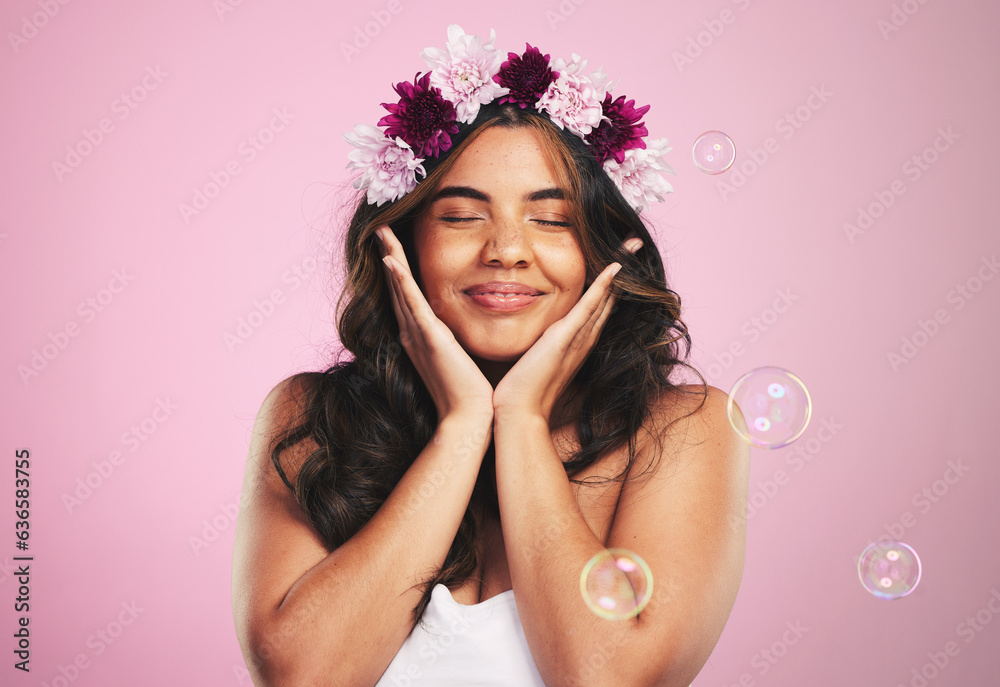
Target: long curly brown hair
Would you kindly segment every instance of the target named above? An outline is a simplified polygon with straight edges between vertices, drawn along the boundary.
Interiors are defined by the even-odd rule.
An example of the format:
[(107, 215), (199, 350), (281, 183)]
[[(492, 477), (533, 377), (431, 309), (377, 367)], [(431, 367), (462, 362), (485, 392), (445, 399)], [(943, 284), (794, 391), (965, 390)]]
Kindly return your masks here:
[[(449, 152), (424, 163), (427, 175), (414, 190), (397, 200), (376, 207), (361, 196), (348, 228), (345, 241), (346, 282), (336, 306), (338, 332), (343, 349), (354, 355), (350, 361), (339, 359), (325, 371), (301, 375), (306, 391), (299, 423), (274, 440), (271, 456), (274, 466), (329, 550), (335, 549), (360, 530), (385, 501), (410, 465), (432, 438), (438, 421), (435, 405), (423, 381), (398, 342), (399, 330), (374, 230), (387, 223), (402, 243), (409, 265), (416, 265), (411, 228), (456, 157), (487, 127), (529, 128), (537, 132), (547, 159), (553, 167), (573, 209), (572, 223), (586, 261), (588, 285), (609, 262), (618, 261), (623, 266), (616, 278), (617, 301), (595, 345), (574, 378), (572, 386), (583, 391), (577, 427), (581, 447), (563, 463), (570, 479), (600, 458), (628, 443), (628, 461), (616, 481), (637, 478), (629, 474), (635, 458), (635, 436), (649, 415), (652, 402), (663, 392), (690, 393), (707, 396), (705, 378), (687, 362), (692, 338), (680, 318), (681, 300), (667, 285), (663, 263), (647, 228), (580, 138), (553, 125), (546, 116), (531, 109), (493, 103), (482, 107), (474, 123), (462, 124)], [(422, 599), (413, 610), (414, 625), (420, 620), (436, 583), (454, 588), (477, 574), (480, 530), (475, 509), (483, 506), (498, 514), (496, 494), (483, 474), (493, 465), (494, 448), (491, 443), (469, 505), (442, 567), (425, 580)], [(303, 460), (293, 485), (282, 466), (282, 454), (310, 436), (318, 447)], [(697, 391), (688, 391), (669, 379), (677, 366), (689, 367), (703, 382)], [(633, 255), (620, 248), (630, 234), (643, 239), (643, 247)]]

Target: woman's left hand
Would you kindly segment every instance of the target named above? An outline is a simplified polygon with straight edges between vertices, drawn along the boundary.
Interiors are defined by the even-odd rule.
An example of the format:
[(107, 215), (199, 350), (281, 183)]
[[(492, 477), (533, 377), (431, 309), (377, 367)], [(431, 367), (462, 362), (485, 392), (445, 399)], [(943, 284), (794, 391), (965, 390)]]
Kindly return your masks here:
[[(613, 262), (601, 272), (567, 315), (550, 325), (536, 342), (521, 357), (496, 386), (493, 393), (493, 405), (496, 413), (508, 410), (539, 415), (548, 420), (555, 402), (572, 379), (598, 340), (601, 330), (614, 305), (615, 298), (611, 286), (618, 269)], [(642, 239), (630, 238), (622, 245), (632, 254), (642, 246)]]

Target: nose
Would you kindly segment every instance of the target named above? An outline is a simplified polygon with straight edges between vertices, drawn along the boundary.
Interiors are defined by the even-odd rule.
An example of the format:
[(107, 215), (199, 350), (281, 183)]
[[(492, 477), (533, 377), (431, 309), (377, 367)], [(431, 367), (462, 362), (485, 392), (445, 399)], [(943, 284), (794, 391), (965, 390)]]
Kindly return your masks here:
[(513, 219), (492, 222), (487, 233), (482, 251), (482, 258), (483, 262), (492, 266), (508, 268), (528, 266), (532, 261), (533, 257), (528, 232)]

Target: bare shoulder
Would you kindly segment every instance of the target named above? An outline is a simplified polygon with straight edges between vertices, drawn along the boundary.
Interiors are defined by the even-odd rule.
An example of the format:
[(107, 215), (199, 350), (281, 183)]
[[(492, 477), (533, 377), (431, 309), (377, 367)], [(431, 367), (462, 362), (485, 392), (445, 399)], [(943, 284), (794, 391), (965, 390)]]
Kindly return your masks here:
[(746, 432), (745, 420), (738, 405), (730, 402), (729, 396), (725, 391), (713, 386), (688, 384), (663, 392), (653, 399), (644, 434), (644, 446), (647, 457), (657, 454), (676, 456), (688, 449), (707, 444), (720, 449), (717, 453), (737, 459), (748, 457), (748, 447), (737, 431)]
[[(277, 443), (302, 424), (306, 417), (308, 407), (313, 400), (321, 373), (299, 373), (286, 378), (273, 387), (262, 402), (254, 424), (247, 467), (255, 469), (262, 478), (266, 475), (265, 482), (273, 482), (275, 478), (280, 479), (271, 457)], [(315, 442), (307, 437), (281, 453), (280, 463), (287, 479), (293, 485), (301, 464), (316, 448)]]

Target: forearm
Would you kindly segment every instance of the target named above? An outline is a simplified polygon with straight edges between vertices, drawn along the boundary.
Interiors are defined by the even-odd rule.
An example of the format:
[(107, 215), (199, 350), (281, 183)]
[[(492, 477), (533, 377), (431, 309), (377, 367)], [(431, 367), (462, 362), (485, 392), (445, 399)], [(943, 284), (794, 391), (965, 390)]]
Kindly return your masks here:
[(268, 635), (257, 644), (270, 643), (274, 648), (274, 670), (283, 676), (273, 684), (283, 684), (288, 675), (297, 675), (296, 683), (318, 684), (310, 678), (322, 676), (331, 684), (348, 684), (347, 667), (360, 682), (373, 683), (388, 664), (411, 629), (413, 609), (421, 599), (422, 587), (413, 587), (442, 566), (467, 507), (490, 436), (488, 418), (453, 418), (443, 419), (432, 438), (373, 517), (355, 535), (302, 575), (285, 596), (268, 624)]
[(552, 443), (547, 421), (540, 416), (498, 412), (494, 426), (499, 500), (511, 578), (523, 627), (539, 670), (547, 684), (602, 684), (601, 669), (586, 668), (586, 662), (599, 650), (609, 659), (601, 667), (614, 675), (608, 684), (628, 684), (629, 667), (619, 654), (622, 648), (635, 641), (640, 630), (637, 618), (615, 621), (601, 618), (591, 612), (581, 597), (579, 576), (587, 562), (605, 548), (592, 531), (581, 513), (565, 470)]

